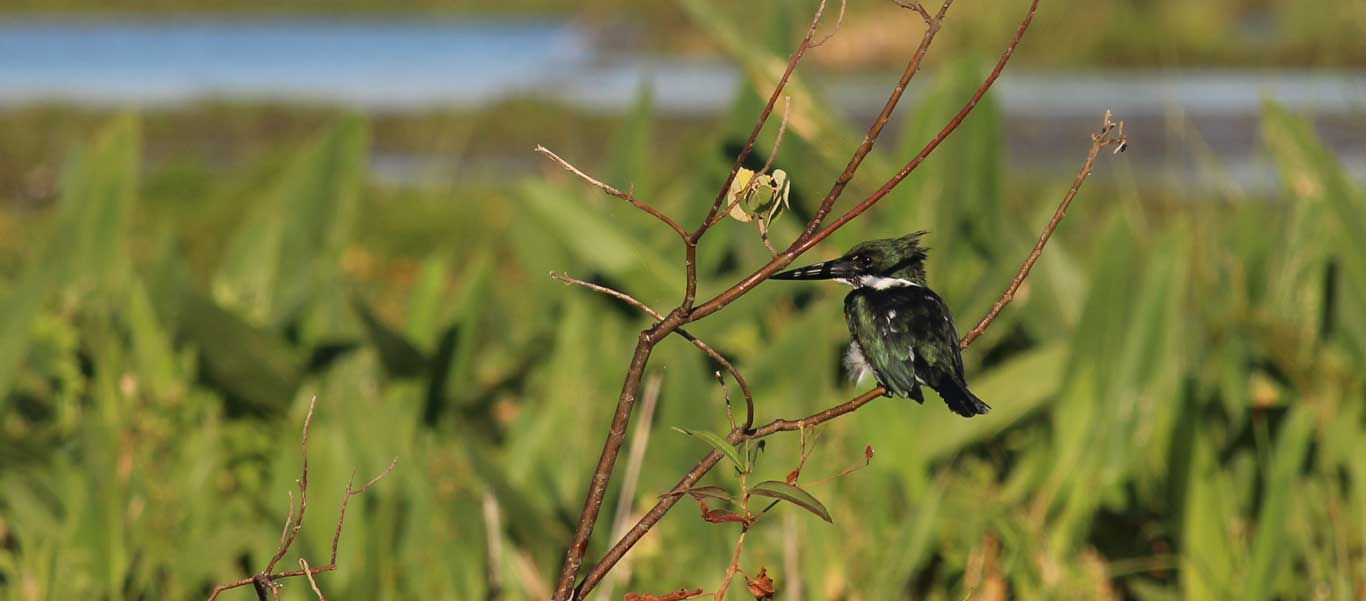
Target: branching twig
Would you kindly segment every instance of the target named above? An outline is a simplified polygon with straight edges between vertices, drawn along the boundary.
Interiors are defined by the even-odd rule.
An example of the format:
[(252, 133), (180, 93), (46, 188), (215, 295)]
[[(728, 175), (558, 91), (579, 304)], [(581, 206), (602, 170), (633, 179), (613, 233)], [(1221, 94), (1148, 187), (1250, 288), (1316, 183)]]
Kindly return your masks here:
[(671, 218), (654, 208), (638, 200), (628, 193), (623, 192), (588, 175), (543, 146), (538, 145), (534, 150), (548, 157), (562, 168), (590, 184), (600, 189), (605, 193), (623, 200), (635, 207), (653, 216), (668, 226), (684, 240), (688, 240), (688, 233)]
[(962, 122), (996, 81), (1032, 22), (1039, 0), (1033, 0), (1014, 36), (991, 72), (962, 108), (918, 154), (880, 188), (827, 226), (808, 237), (804, 233), (785, 251), (768, 263), (723, 292), (693, 309), (688, 315), (690, 320), (695, 321), (719, 310), (743, 295), (855, 218), (862, 214), (883, 198), (910, 173), (916, 169)]
[(721, 208), (732, 183), (752, 149), (784, 90), (793, 72), (805, 54), (812, 47), (812, 41), (825, 7), (825, 0), (820, 0), (812, 20), (804, 37), (792, 54), (783, 73), (776, 84), (773, 91), (757, 119), (754, 127), (737, 155), (729, 174), (723, 182), (709, 211), (697, 230), (693, 232), (691, 240), (694, 246), (709, 228), (712, 221)]
[(307, 579), (312, 589), (320, 601), (327, 601), (326, 597), (321, 591), (319, 587), (308, 563), (305, 558), (299, 557), (299, 564)]
[[(841, 0), (838, 14), (835, 23), (830, 32), (818, 41), (809, 44), (807, 48), (816, 48), (822, 46), (833, 38), (839, 31), (842, 25), (843, 20), (845, 16), (847, 5), (847, 0)], [(819, 21), (820, 13), (818, 12), (815, 20)]]
[(1101, 149), (1114, 144), (1117, 152), (1123, 151), (1127, 146), (1123, 122), (1114, 123), (1110, 112), (1106, 111), (1102, 128), (1099, 132), (1092, 134), (1092, 143), (1085, 161), (1069, 189), (1050, 220), (1043, 230), (1038, 240), (1006, 290), (985, 316), (963, 338), (964, 347), (976, 339), (997, 316), (1006, 304), (1010, 303), (1043, 251), (1044, 247), (1063, 218), (1071, 202), (1090, 173), (1094, 162)]
[[(825, 7), (825, 0), (820, 0), (807, 32), (793, 53), (756, 121), (755, 125), (736, 157), (729, 174), (722, 183), (710, 209), (696, 230), (689, 236), (685, 245), (685, 292), (679, 308), (681, 314), (691, 313), (696, 297), (697, 278), (696, 265), (696, 246), (708, 230), (721, 207), (734, 180), (757, 140), (792, 74), (806, 53), (812, 46), (812, 41)], [(839, 19), (843, 19), (843, 3)], [(556, 601), (564, 601), (557, 597)]]
[[(585, 592), (591, 590), (612, 567), (632, 547), (683, 497), (682, 493), (694, 487), (721, 459), (721, 452), (713, 450), (696, 463), (669, 492), (661, 496), (654, 506), (621, 538), (587, 574), (579, 590)], [(851, 413), (886, 393), (886, 389), (878, 386), (848, 401), (798, 419), (775, 419), (749, 432), (733, 429), (726, 439), (733, 444), (763, 438), (783, 431), (801, 431)], [(1091, 166), (1100, 148), (1110, 144), (1118, 144), (1117, 149), (1126, 143), (1120, 124), (1113, 128), (1116, 135), (1105, 137), (1112, 129), (1107, 127), (1098, 136), (1093, 136), (1093, 146), (1078, 178), (1062, 201), (1063, 206), (1068, 204), (1089, 174)], [(1010, 300), (1013, 290), (1009, 288), (992, 310), (969, 334), (960, 340), (960, 348), (965, 349), (994, 321), (995, 316)], [(1055, 229), (1064, 211), (1059, 211), (1044, 229), (1046, 234)], [(1029, 273), (1024, 269), (1022, 281)], [(1040, 253), (1042, 246), (1036, 248)], [(1097, 140), (1103, 141), (1097, 146)]]
[(735, 545), (731, 560), (725, 572), (722, 580), (714, 596), (714, 601), (722, 601), (732, 581), (734, 576), (739, 569), (739, 565), (740, 559), (748, 529), (742, 528)]
[[(716, 350), (680, 326), (674, 331), (687, 340), (724, 368), (737, 382), (746, 401), (747, 413), (745, 428), (752, 426), (754, 419), (754, 402), (747, 382), (736, 367)], [(665, 320), (666, 316), (627, 294), (610, 288), (575, 278), (565, 274), (550, 272), (551, 277), (567, 284), (577, 285), (621, 300), (659, 321)]]
[(904, 8), (910, 9), (920, 15), (927, 24), (931, 23), (933, 19), (925, 8), (921, 2), (912, 0), (892, 0), (892, 2)]
[[(292, 526), (287, 522), (276, 552), (261, 574), (270, 574), (278, 562), (286, 553), (301, 529), (307, 503), (308, 471), (308, 436), (316, 402), (316, 396), (311, 398), (309, 407), (304, 420), (301, 439), (301, 453), (302, 457), (301, 478), (296, 481), (300, 494), (298, 514)], [(291, 496), (290, 505), (290, 514), (293, 515), (293, 502)]]
[[(853, 219), (857, 217), (881, 200), (923, 162), (952, 132), (956, 130), (990, 89), (1001, 74), (1030, 26), (1037, 11), (1039, 0), (1032, 0), (1031, 4), (1012, 39), (989, 74), (961, 109), (925, 146), (922, 150), (876, 191), (822, 230), (808, 237), (804, 236), (794, 243), (792, 249), (799, 254), (807, 250)], [(935, 22), (942, 22), (943, 12), (942, 8)]]
[(928, 28), (922, 37), (919, 45), (908, 62), (899, 80), (892, 90), (882, 109), (871, 125), (863, 141), (853, 154), (845, 169), (836, 180), (799, 238), (799, 242), (811, 237), (824, 220), (873, 147), (892, 114), (912, 78), (917, 74), (930, 46), (942, 26), (943, 20), (954, 0), (944, 0), (934, 19), (927, 19)]
[[(331, 546), (331, 555), (328, 565), (314, 568), (307, 567), (279, 572), (272, 572), (273, 568), (288, 551), (302, 526), (303, 517), (306, 506), (308, 478), (308, 437), (316, 402), (316, 396), (311, 401), (304, 421), (301, 446), (303, 458), (299, 482), (300, 500), (297, 516), (293, 511), (292, 493), (289, 513), (294, 521), (286, 520), (286, 530), (282, 535), (280, 544), (265, 570), (251, 577), (216, 586), (208, 597), (209, 601), (214, 601), (221, 592), (241, 587), (252, 585), (260, 601), (265, 601), (268, 590), (274, 599), (278, 599), (280, 585), (277, 581), (288, 577), (305, 576), (312, 582), (314, 575), (335, 570), (337, 566), (337, 552), (349, 499), (364, 492), (371, 486), (390, 473), (397, 464), (396, 457), (385, 470), (358, 489), (353, 489), (354, 471), (343, 496)], [(315, 583), (314, 590), (318, 591)]]
[(725, 219), (726, 215), (748, 196), (757, 187), (760, 177), (768, 173), (777, 155), (790, 115), (791, 97), (784, 97), (784, 111), (772, 146), (766, 162), (760, 170), (754, 173), (739, 194), (721, 211), (717, 213), (706, 227), (711, 227)]
[[(918, 69), (953, 0), (944, 0), (937, 15), (929, 20), (927, 30), (886, 104), (801, 235), (787, 248), (758, 270), (699, 306), (694, 306), (697, 286), (697, 245), (723, 206), (728, 191), (773, 110), (798, 63), (810, 47), (825, 4), (822, 0), (804, 38), (795, 50), (705, 217), (695, 231), (685, 237), (685, 293), (679, 305), (667, 314), (656, 313), (625, 294), (593, 285), (588, 286), (634, 304), (659, 320), (641, 333), (625, 376), (602, 452), (594, 469), (575, 532), (567, 549), (552, 601), (579, 599), (593, 588), (630, 547), (662, 517), (682, 495), (666, 495), (593, 567), (578, 586), (574, 586), (602, 507), (615, 462), (621, 449), (647, 362), (656, 344), (671, 333), (679, 332), (715, 359), (720, 356), (680, 328), (714, 313), (740, 297), (880, 201), (948, 137), (958, 127), (996, 81), (1030, 25), (1039, 2), (1033, 0), (1016, 33), (991, 72), (964, 106), (918, 154), (881, 187), (822, 229), (826, 217), (876, 141), (910, 80)], [(744, 427), (735, 427), (727, 437), (732, 443), (821, 423), (853, 411), (885, 392), (880, 387), (848, 402), (799, 420), (775, 420), (753, 431), (753, 403), (746, 389), (749, 414)], [(538, 149), (586, 180), (667, 222), (682, 236), (681, 228), (654, 210), (580, 172), (544, 149)], [(720, 458), (720, 451), (712, 451), (679, 482), (674, 492), (690, 489)], [(745, 385), (729, 362), (721, 362), (745, 389)]]

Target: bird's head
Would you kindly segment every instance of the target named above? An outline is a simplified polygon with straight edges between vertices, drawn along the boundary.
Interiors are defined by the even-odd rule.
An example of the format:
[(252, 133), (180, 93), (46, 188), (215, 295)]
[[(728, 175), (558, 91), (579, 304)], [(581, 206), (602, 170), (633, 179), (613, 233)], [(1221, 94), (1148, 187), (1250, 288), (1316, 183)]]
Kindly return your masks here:
[(842, 256), (836, 259), (774, 274), (771, 278), (782, 280), (840, 280), (854, 287), (870, 287), (880, 289), (904, 286), (925, 286), (924, 262), (927, 256), (927, 249), (918, 243), (927, 232), (919, 231), (897, 238), (871, 240), (858, 244)]

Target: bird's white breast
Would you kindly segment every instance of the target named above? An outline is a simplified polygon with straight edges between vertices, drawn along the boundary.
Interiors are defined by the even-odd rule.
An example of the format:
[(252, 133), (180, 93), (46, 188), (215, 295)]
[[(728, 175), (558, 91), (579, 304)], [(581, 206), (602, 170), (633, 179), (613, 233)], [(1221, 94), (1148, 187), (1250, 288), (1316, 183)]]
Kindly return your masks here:
[(866, 359), (858, 342), (852, 340), (844, 358), (844, 365), (852, 382), (859, 384), (873, 371)]

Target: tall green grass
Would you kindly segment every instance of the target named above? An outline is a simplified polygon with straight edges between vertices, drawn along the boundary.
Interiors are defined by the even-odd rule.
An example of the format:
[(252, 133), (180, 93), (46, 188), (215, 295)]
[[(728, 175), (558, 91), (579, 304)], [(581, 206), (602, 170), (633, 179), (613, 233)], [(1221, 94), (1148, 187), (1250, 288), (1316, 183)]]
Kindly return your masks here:
[[(299, 467), (298, 433), (309, 397), (319, 397), (311, 444), (311, 502), (298, 551), (317, 565), (326, 559), (338, 502), (352, 469), (373, 474), (398, 455), (399, 469), (351, 504), (336, 571), (319, 582), (336, 599), (484, 598), (491, 570), (501, 575), (505, 599), (538, 599), (562, 556), (642, 316), (628, 307), (545, 277), (553, 269), (615, 285), (662, 309), (680, 298), (681, 254), (668, 230), (619, 202), (552, 171), (474, 197), (371, 188), (365, 175), (366, 123), (346, 118), (283, 158), (208, 183), (193, 194), (146, 203), (138, 119), (122, 116), (71, 155), (58, 204), (35, 220), (0, 282), (0, 593), (4, 599), (191, 599), (261, 568), (272, 553)], [(996, 409), (969, 422), (937, 407), (885, 398), (825, 428), (805, 474), (833, 473), (862, 460), (865, 444), (878, 452), (868, 469), (814, 488), (836, 525), (800, 514), (790, 535), (778, 520), (755, 528), (741, 565), (750, 572), (766, 566), (782, 591), (799, 578), (809, 599), (1115, 598), (1184, 599), (1359, 598), (1366, 586), (1366, 198), (1300, 117), (1268, 104), (1261, 119), (1262, 140), (1284, 186), (1272, 204), (1197, 204), (1157, 213), (1132, 195), (1083, 193), (1016, 301), (966, 356), (973, 388)], [(931, 229), (930, 279), (966, 326), (1000, 294), (1063, 188), (1020, 196), (1003, 179), (999, 109), (989, 100), (900, 190), (811, 256), (833, 256), (854, 240)], [(760, 418), (800, 415), (853, 396), (836, 367), (846, 336), (837, 287), (765, 285), (691, 330), (731, 357), (753, 385)], [(616, 134), (618, 154), (595, 170), (690, 224), (702, 217), (726, 167), (721, 143), (742, 134), (758, 99), (746, 91), (731, 118), (678, 165), (650, 164), (648, 149), (666, 139), (644, 99)], [(706, 450), (668, 427), (719, 431), (726, 417), (707, 359), (675, 339), (660, 346), (648, 369), (663, 374), (663, 391), (638, 490), (624, 502), (641, 512)], [(707, 524), (682, 504), (629, 557), (633, 576), (619, 591), (715, 587), (728, 560), (736, 526)], [(822, 116), (791, 131), (777, 163), (794, 178), (794, 214), (775, 223), (774, 238), (788, 239), (838, 169), (830, 140), (855, 140), (845, 124)], [(699, 258), (702, 295), (721, 290), (768, 256), (751, 227), (727, 222), (707, 237)], [(903, 133), (909, 149), (966, 94), (978, 69), (963, 63), (924, 99)], [(755, 477), (779, 479), (798, 461), (795, 436), (771, 439)], [(888, 146), (868, 166), (867, 182), (908, 154)], [(502, 529), (487, 533), (480, 504), (487, 495), (499, 504)], [(795, 537), (799, 569), (788, 571), (784, 537)], [(284, 599), (312, 598), (305, 583), (288, 582)], [(395, 232), (438, 232), (418, 246)], [(501, 556), (486, 557), (488, 536), (503, 540)], [(602, 527), (590, 557), (609, 543)], [(802, 111), (821, 111), (815, 93)], [(708, 482), (734, 487), (723, 473)]]

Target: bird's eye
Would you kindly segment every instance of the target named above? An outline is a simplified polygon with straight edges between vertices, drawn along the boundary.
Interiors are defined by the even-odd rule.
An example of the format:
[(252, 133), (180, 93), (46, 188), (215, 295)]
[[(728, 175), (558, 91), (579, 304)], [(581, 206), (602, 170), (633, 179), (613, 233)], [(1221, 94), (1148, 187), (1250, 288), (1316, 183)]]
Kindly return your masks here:
[(870, 266), (873, 262), (872, 258), (867, 255), (860, 255), (856, 260), (860, 265), (866, 267)]

